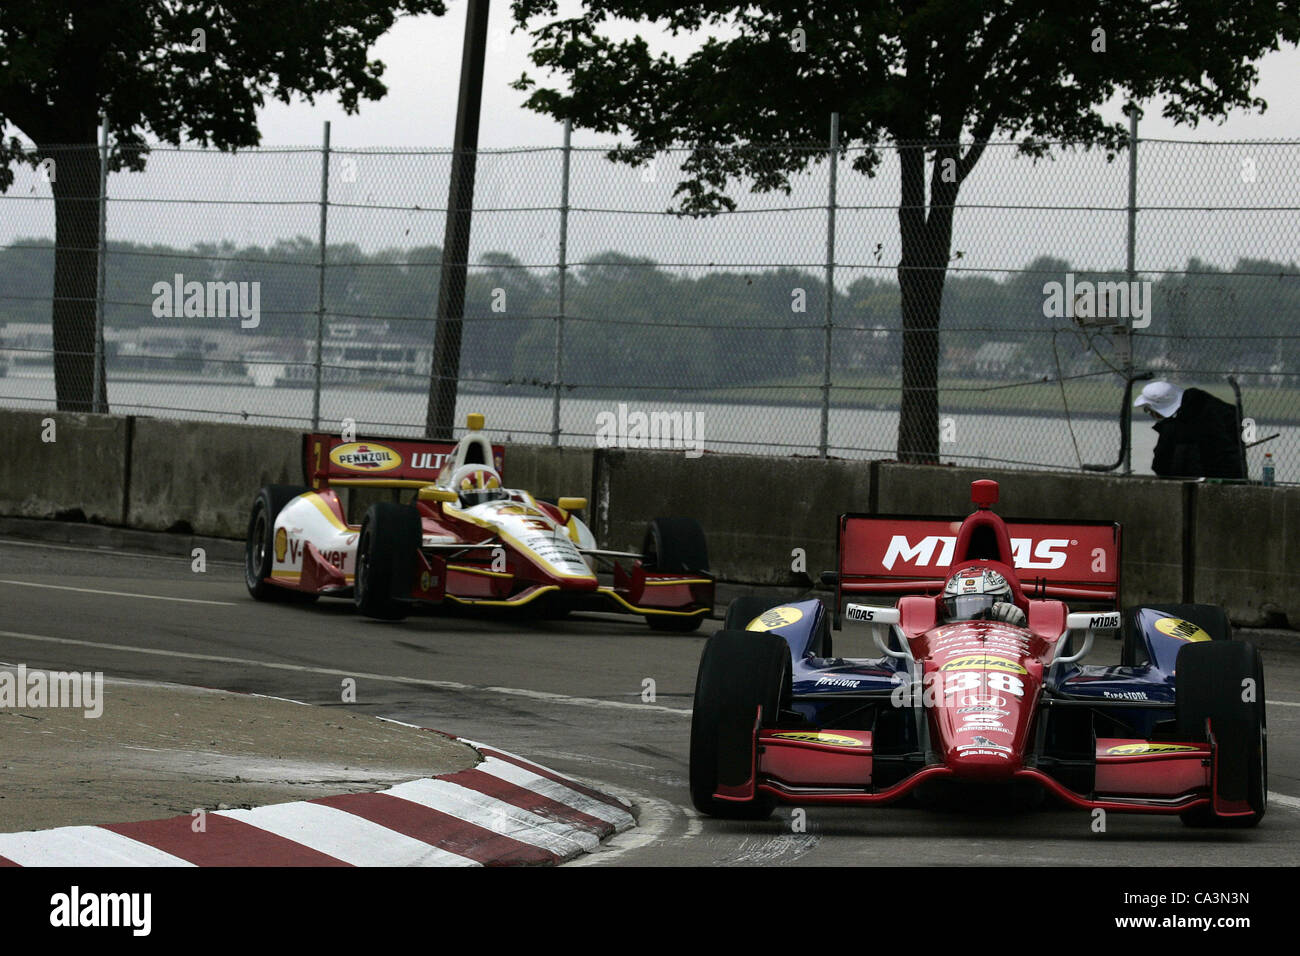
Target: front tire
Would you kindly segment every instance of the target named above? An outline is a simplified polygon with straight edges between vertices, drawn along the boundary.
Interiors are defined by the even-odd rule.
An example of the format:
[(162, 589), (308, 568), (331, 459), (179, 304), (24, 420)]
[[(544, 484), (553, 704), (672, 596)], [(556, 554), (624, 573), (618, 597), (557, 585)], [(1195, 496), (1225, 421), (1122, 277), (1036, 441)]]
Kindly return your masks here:
[(369, 508), (363, 521), (358, 546), (354, 579), (354, 603), (363, 615), (376, 619), (394, 621), (403, 619), (409, 614), (410, 602), (399, 599), (410, 594), (414, 580), (416, 558), (422, 541), (422, 526), (418, 510), (412, 506), (380, 501)]
[(275, 540), (275, 522), (278, 515), (292, 500), (310, 490), (302, 486), (270, 485), (260, 489), (251, 509), (246, 539), (245, 556), (245, 584), (254, 600), (305, 603), (316, 599), (315, 595), (267, 582), (273, 567)]
[(730, 630), (745, 630), (752, 621), (771, 608), (779, 606), (782, 602), (767, 598), (749, 595), (744, 595), (733, 600), (728, 606), (725, 618), (724, 628)]
[(1252, 811), (1249, 816), (1217, 817), (1212, 806), (1197, 807), (1180, 815), (1186, 825), (1200, 827), (1247, 828), (1256, 826), (1265, 814), (1267, 795), (1267, 743), (1263, 665), (1257, 649), (1247, 642), (1217, 641), (1188, 644), (1179, 651), (1176, 667), (1176, 716), (1179, 733), (1193, 740), (1205, 740), (1207, 719), (1217, 744), (1218, 796), (1227, 800), (1244, 801)]
[(770, 816), (776, 802), (770, 795), (760, 794), (748, 802), (719, 801), (713, 797), (720, 785), (740, 785), (750, 776), (756, 708), (762, 706), (762, 727), (776, 727), (782, 711), (789, 708), (792, 695), (792, 667), (789, 646), (778, 636), (760, 632), (724, 630), (715, 633), (705, 645), (698, 671), (691, 725), (690, 750), (690, 788), (693, 805), (701, 812), (725, 819), (761, 820)]
[[(688, 517), (654, 518), (647, 527), (642, 549), (642, 565), (646, 570), (677, 574), (709, 574), (709, 558), (706, 540), (702, 528), (696, 520)], [(705, 614), (684, 616), (661, 614), (644, 615), (651, 630), (680, 633), (691, 633), (699, 628)]]

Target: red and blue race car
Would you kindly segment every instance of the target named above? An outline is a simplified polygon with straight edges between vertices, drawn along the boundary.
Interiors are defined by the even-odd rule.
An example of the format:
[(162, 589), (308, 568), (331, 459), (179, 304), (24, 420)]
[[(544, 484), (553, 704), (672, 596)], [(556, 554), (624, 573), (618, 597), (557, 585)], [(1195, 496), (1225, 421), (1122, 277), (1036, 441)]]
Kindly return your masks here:
[[(699, 666), (690, 742), (690, 790), (698, 810), (719, 817), (761, 819), (778, 804), (884, 805), (909, 795), (941, 802), (945, 794), (1051, 795), (1079, 809), (1178, 815), (1191, 826), (1254, 826), (1266, 812), (1267, 772), (1264, 678), (1260, 655), (1251, 644), (1235, 640), (1223, 609), (1211, 605), (1151, 604), (1118, 611), (1121, 527), (1108, 523), (1006, 522), (990, 509), (999, 496), (996, 482), (976, 481), (971, 494), (978, 509), (963, 521), (846, 514), (840, 517), (838, 571), (827, 574), (846, 622), (871, 626), (880, 657), (845, 660), (832, 652), (832, 615), (818, 599), (781, 604), (753, 596), (732, 603), (725, 628), (709, 638)], [(1084, 665), (1096, 632), (1118, 632), (1123, 641), (1120, 664)], [(866, 596), (903, 594), (890, 608), (857, 602)], [(1069, 612), (1062, 598), (1110, 606), (1103, 610)]]
[[(482, 432), (483, 415), (470, 414), (468, 433), (455, 444), (415, 439), (348, 440), (338, 435), (311, 434), (304, 436), (305, 486), (267, 486), (260, 490), (251, 508), (246, 543), (245, 578), (250, 595), (259, 600), (313, 600), (321, 595), (351, 598), (363, 614), (378, 619), (401, 620), (418, 604), (451, 604), (486, 608), (540, 607), (546, 614), (561, 615), (575, 609), (620, 611), (642, 616), (653, 629), (692, 632), (712, 609), (714, 589), (704, 534), (696, 521), (681, 516), (651, 520), (640, 553), (600, 549), (589, 527), (576, 514), (587, 506), (586, 498), (560, 498), (553, 503), (503, 485), (504, 447), (492, 445)], [(405, 494), (412, 500), (375, 501), (356, 522), (345, 513), (344, 489), (381, 489), (395, 497)], [(610, 571), (611, 582), (602, 584), (597, 571)]]

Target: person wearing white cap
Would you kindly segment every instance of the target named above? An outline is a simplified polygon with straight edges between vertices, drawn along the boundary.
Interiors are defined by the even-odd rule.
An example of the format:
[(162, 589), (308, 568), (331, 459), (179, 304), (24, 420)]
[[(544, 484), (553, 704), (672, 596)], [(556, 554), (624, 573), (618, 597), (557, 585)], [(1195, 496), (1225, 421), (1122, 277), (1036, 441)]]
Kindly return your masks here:
[(1244, 478), (1241, 439), (1235, 407), (1198, 388), (1181, 388), (1167, 381), (1157, 380), (1147, 384), (1134, 404), (1134, 408), (1144, 408), (1156, 421), (1154, 428), (1159, 436), (1153, 457), (1152, 470), (1157, 476), (1188, 478)]

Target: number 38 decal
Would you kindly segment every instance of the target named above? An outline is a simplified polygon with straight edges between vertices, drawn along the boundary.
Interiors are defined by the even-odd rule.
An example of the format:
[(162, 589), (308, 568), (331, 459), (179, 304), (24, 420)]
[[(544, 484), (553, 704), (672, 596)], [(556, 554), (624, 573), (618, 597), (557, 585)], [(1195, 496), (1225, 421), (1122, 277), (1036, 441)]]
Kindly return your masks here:
[(1022, 680), (1013, 674), (994, 672), (962, 671), (945, 675), (944, 694), (952, 694), (978, 690), (982, 685), (991, 691), (1011, 694), (1021, 698), (1024, 694), (1024, 686)]

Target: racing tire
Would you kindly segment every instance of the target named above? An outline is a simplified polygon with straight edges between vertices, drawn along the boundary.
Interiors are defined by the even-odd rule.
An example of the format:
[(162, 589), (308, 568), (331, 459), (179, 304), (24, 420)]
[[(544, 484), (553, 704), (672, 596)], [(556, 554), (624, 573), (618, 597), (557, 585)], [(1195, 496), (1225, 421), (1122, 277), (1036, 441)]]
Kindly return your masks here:
[(252, 506), (246, 537), (245, 554), (245, 584), (254, 600), (290, 603), (309, 603), (317, 599), (318, 595), (270, 583), (266, 580), (271, 574), (273, 565), (275, 522), (281, 510), (293, 499), (309, 491), (305, 486), (269, 485), (260, 489)]
[(413, 506), (380, 501), (369, 508), (363, 521), (358, 542), (354, 580), (354, 603), (363, 615), (380, 620), (395, 621), (405, 619), (412, 605), (398, 597), (409, 594), (414, 579), (416, 558), (422, 541), (422, 525), (418, 510)]
[(728, 606), (725, 618), (724, 628), (728, 630), (746, 630), (749, 623), (764, 612), (783, 603), (759, 596), (744, 595), (733, 600)]
[[(708, 573), (709, 563), (707, 544), (702, 528), (696, 520), (688, 517), (654, 518), (647, 527), (642, 548), (642, 566), (648, 570), (670, 573)], [(659, 614), (647, 614), (644, 619), (652, 630), (681, 633), (697, 631), (706, 614), (697, 614), (686, 616)]]
[[(1228, 800), (1246, 801), (1252, 812), (1249, 816), (1219, 817), (1210, 806), (1199, 807), (1180, 814), (1184, 823), (1194, 827), (1247, 828), (1256, 826), (1265, 814), (1267, 795), (1267, 741), (1263, 666), (1258, 650), (1248, 642), (1216, 641), (1189, 644), (1179, 650), (1176, 667), (1176, 723), (1180, 736), (1193, 740), (1206, 740), (1207, 718), (1217, 745), (1218, 795)], [(1247, 692), (1253, 680), (1253, 695)]]
[(783, 710), (789, 710), (792, 693), (792, 666), (789, 645), (779, 636), (761, 632), (722, 630), (715, 633), (706, 644), (699, 665), (691, 723), (689, 776), (692, 802), (700, 812), (723, 819), (760, 820), (770, 817), (776, 801), (770, 795), (760, 794), (748, 802), (719, 801), (713, 797), (719, 785), (739, 785), (748, 778), (752, 765), (754, 722), (758, 707), (762, 706), (762, 727), (776, 727)]
[(647, 527), (642, 548), (643, 557), (642, 562), (645, 569), (668, 573), (709, 573), (709, 558), (706, 540), (702, 528), (696, 520), (688, 517), (654, 518)]

